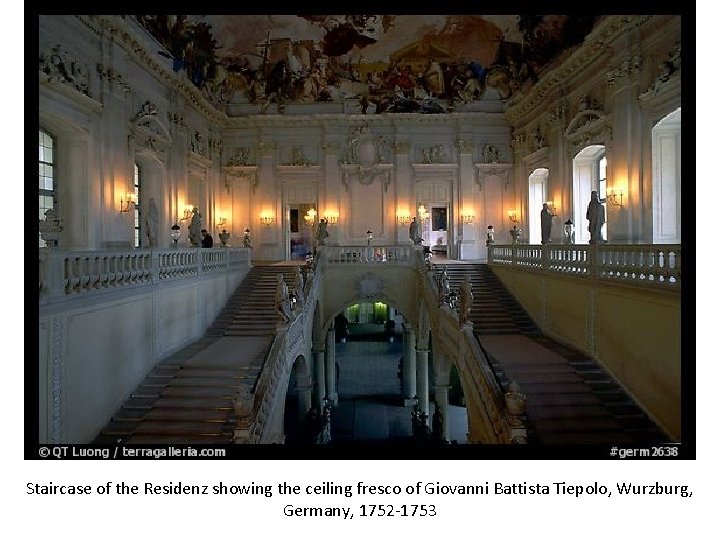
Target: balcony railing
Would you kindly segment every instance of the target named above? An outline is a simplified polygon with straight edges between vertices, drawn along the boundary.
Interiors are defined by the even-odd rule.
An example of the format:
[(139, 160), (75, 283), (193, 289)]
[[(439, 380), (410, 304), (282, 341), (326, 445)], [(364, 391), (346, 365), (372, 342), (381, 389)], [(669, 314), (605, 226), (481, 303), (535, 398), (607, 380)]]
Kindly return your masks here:
[(149, 285), (163, 281), (186, 278), (249, 266), (249, 250), (245, 248), (221, 248), (205, 249), (188, 249), (113, 251), (82, 251), (68, 252), (51, 249), (39, 249), (39, 296), (42, 303), (93, 293), (143, 285)]
[(411, 266), (422, 262), (422, 252), (421, 248), (411, 245), (390, 245), (386, 246), (322, 246), (321, 251), (323, 259), (328, 264), (334, 265), (339, 264), (388, 264), (407, 265)]
[(606, 244), (588, 245), (521, 245), (494, 245), (489, 247), (488, 264), (500, 266), (509, 266), (607, 281), (622, 282), (636, 285), (661, 287), (679, 290), (681, 285), (681, 245), (648, 245)]

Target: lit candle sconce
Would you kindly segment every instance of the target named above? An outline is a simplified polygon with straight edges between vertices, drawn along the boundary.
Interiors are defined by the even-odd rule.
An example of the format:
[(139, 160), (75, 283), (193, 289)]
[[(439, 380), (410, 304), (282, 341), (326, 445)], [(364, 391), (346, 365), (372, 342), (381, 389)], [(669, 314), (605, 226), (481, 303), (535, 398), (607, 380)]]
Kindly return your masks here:
[(329, 214), (326, 214), (324, 218), (327, 223), (332, 224), (334, 225), (338, 223), (339, 219), (339, 214), (337, 213), (333, 213)]
[(307, 224), (310, 225), (314, 224), (316, 215), (317, 215), (317, 211), (313, 208), (312, 208), (307, 211), (307, 212), (304, 218)]
[(616, 192), (613, 188), (610, 192), (607, 197), (608, 203), (615, 206), (620, 206), (622, 209), (623, 203), (623, 199), (624, 193), (622, 189), (617, 190)]
[(125, 213), (130, 211), (131, 205), (135, 205), (135, 195), (133, 193), (129, 193), (120, 196), (120, 206), (119, 213)]
[(461, 214), (461, 219), (463, 224), (472, 224), (474, 220), (475, 217), (473, 213), (466, 211)]
[(219, 217), (217, 224), (218, 227), (222, 226), (227, 224), (227, 219), (224, 217)]
[(557, 217), (557, 210), (553, 202), (554, 201), (546, 201), (545, 203), (548, 207), (548, 211), (551, 217)]
[(508, 217), (510, 221), (517, 224), (518, 222), (519, 224), (519, 220), (517, 216), (517, 212), (516, 210), (512, 210), (508, 212)]
[(183, 212), (183, 217), (180, 218), (180, 221), (184, 221), (189, 219), (192, 218), (192, 211), (194, 207), (191, 205), (185, 205), (184, 214)]
[(396, 215), (396, 219), (397, 223), (402, 224), (406, 224), (410, 223), (411, 219), (410, 215), (406, 213), (399, 213)]
[(275, 221), (275, 216), (267, 213), (263, 213), (260, 217), (260, 221), (263, 226), (268, 226), (272, 225)]

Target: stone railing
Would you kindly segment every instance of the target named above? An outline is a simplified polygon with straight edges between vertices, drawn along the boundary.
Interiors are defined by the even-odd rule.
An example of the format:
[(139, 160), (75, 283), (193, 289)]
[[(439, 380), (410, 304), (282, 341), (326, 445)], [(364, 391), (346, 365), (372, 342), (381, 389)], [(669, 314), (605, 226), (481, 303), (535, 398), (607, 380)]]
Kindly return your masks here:
[(321, 246), (321, 252), (322, 258), (328, 264), (383, 264), (416, 265), (418, 261), (422, 261), (422, 249), (412, 245), (402, 245), (374, 246)]
[(526, 443), (526, 429), (523, 421), (520, 417), (509, 412), (506, 403), (506, 397), (494, 373), (473, 332), (471, 323), (460, 324), (458, 312), (442, 301), (436, 284), (430, 272), (423, 272), (425, 276), (422, 289), (429, 306), (440, 306), (430, 310), (430, 319), (434, 342), (439, 351), (446, 356), (455, 365), (467, 384), (463, 384), (463, 389), (467, 392), (465, 400), (468, 411), (468, 419), (470, 434), (474, 442), (493, 444)]
[[(284, 400), (284, 396), (279, 394), (287, 385), (291, 368), (297, 356), (303, 353), (304, 344), (310, 343), (312, 336), (313, 315), (319, 292), (319, 280), (317, 272), (311, 271), (305, 284), (305, 300), (302, 304), (303, 307), (296, 312), (290, 322), (284, 325), (279, 325), (274, 339), (264, 363), (263, 369), (252, 396), (238, 396), (235, 407), (237, 418), (234, 440), (237, 444), (252, 444), (278, 442), (267, 438), (274, 436), (266, 428), (272, 410), (283, 410), (283, 406), (278, 408), (278, 399)], [(316, 269), (320, 267), (321, 263), (318, 263)]]
[(52, 249), (40, 248), (39, 253), (39, 301), (45, 303), (103, 291), (115, 290), (140, 285), (148, 285), (172, 279), (186, 278), (250, 265), (248, 248), (181, 249), (159, 250), (142, 249), (130, 251), (82, 251), (68, 252)]
[(656, 286), (680, 290), (681, 283), (681, 246), (653, 244), (647, 245), (625, 244), (571, 245), (494, 245), (489, 247), (488, 264), (492, 265), (517, 267), (594, 279), (613, 281), (645, 286)]

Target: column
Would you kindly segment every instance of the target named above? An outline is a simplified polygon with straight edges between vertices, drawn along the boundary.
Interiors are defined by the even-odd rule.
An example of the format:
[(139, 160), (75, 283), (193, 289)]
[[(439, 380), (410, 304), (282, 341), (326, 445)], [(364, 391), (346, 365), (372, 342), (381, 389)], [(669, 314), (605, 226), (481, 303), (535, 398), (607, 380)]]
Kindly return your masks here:
[(311, 408), (312, 392), (311, 394), (312, 384), (309, 382), (302, 383), (298, 382), (296, 385), (298, 408), (299, 426), (304, 425), (307, 415)]
[(326, 341), (325, 364), (325, 371), (327, 396), (333, 406), (337, 406), (338, 401), (335, 360), (335, 331), (333, 327), (327, 332)]
[(442, 431), (441, 438), (448, 441), (450, 440), (449, 429), (449, 421), (448, 412), (449, 398), (448, 400), (450, 385), (440, 385), (436, 384), (434, 387), (435, 393), (435, 406), (439, 408), (442, 419)]
[(313, 406), (317, 409), (318, 413), (322, 413), (324, 403), (323, 400), (326, 396), (325, 385), (325, 353), (321, 350), (313, 350), (314, 366), (314, 387)]
[(413, 330), (405, 330), (403, 338), (403, 345), (404, 349), (402, 363), (402, 385), (404, 401), (404, 406), (409, 406), (414, 404), (414, 398), (417, 393), (416, 378), (416, 338)]
[(418, 405), (421, 413), (429, 414), (429, 393), (428, 370), (428, 350), (416, 350), (417, 385)]

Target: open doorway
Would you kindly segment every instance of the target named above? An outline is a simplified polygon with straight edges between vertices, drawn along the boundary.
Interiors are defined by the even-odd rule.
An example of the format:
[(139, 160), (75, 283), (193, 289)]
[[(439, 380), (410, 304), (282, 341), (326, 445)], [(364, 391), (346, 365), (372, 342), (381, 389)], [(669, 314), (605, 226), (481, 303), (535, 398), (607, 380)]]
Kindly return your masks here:
[(679, 244), (681, 240), (681, 109), (679, 108), (665, 117), (652, 129), (653, 196), (653, 243), (672, 244)]
[(287, 204), (285, 213), (286, 229), (286, 260), (304, 260), (308, 254), (313, 252), (313, 229), (316, 218), (316, 205), (313, 203), (302, 203), (298, 204)]
[[(605, 209), (605, 213), (607, 217), (607, 199), (606, 178), (607, 162), (604, 145), (591, 145), (582, 149), (573, 160), (573, 219), (575, 226), (575, 243), (580, 244), (588, 244), (590, 239), (586, 214), (592, 191), (597, 191), (599, 199)], [(601, 235), (603, 240), (607, 240), (607, 222), (602, 227)]]
[(547, 199), (547, 184), (549, 173), (548, 168), (538, 168), (533, 171), (529, 178), (528, 211), (528, 240), (530, 244), (541, 244), (541, 231), (540, 214), (543, 208), (543, 204)]

